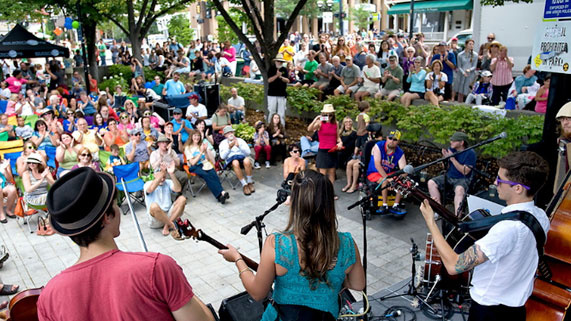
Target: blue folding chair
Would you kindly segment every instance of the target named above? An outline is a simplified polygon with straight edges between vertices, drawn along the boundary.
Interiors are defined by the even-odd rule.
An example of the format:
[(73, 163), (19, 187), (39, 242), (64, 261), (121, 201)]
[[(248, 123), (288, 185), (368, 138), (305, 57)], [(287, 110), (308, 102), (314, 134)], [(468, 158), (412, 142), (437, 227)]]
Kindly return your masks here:
[[(135, 162), (130, 164), (114, 166), (113, 168), (113, 172), (117, 179), (116, 187), (119, 191), (124, 192), (126, 197), (130, 197), (133, 201), (137, 202), (145, 207), (144, 199), (143, 195), (137, 197), (136, 193), (143, 192), (144, 188), (144, 182), (139, 175), (139, 162)], [(127, 190), (124, 190), (121, 180), (124, 180)], [(126, 211), (123, 213), (126, 214)]]
[(53, 168), (57, 170), (56, 155), (56, 147), (45, 147), (45, 151), (47, 156), (47, 166)]
[(17, 163), (17, 159), (21, 156), (22, 152), (21, 151), (19, 152), (5, 153), (4, 156), (4, 158), (10, 161), (10, 163), (12, 171), (13, 176), (18, 176), (16, 164)]

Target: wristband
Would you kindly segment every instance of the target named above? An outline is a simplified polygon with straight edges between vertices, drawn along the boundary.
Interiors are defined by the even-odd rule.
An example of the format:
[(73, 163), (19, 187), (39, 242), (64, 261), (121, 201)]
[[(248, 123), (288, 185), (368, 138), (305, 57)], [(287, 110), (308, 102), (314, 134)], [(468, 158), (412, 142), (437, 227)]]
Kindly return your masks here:
[(238, 261), (242, 260), (243, 262), (243, 258), (241, 257), (240, 257), (234, 261), (237, 265)]
[(241, 279), (241, 274), (244, 272), (248, 271), (252, 271), (247, 267), (239, 271), (239, 276)]

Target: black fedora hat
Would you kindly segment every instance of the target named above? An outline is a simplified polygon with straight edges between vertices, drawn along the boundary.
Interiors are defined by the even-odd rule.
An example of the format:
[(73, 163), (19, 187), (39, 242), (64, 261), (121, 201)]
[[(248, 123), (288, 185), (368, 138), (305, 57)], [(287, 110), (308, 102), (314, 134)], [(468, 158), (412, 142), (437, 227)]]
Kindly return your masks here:
[(80, 234), (93, 226), (101, 218), (113, 201), (113, 197), (115, 188), (115, 181), (113, 177), (106, 173), (98, 173), (88, 167), (83, 167), (78, 169), (74, 170), (58, 179), (51, 188), (48, 193), (47, 200), (47, 205), (50, 216), (50, 221), (53, 227), (58, 233), (69, 236)]

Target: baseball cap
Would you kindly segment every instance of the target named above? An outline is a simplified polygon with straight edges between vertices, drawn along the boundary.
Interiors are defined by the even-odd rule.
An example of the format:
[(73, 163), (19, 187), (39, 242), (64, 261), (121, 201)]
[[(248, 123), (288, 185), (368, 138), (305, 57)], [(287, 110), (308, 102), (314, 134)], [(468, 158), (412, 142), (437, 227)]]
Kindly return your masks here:
[(450, 141), (468, 141), (468, 137), (466, 133), (460, 132), (456, 132), (450, 137)]
[(395, 138), (396, 140), (400, 140), (401, 136), (401, 132), (398, 130), (394, 130), (390, 131), (390, 132), (388, 136), (388, 138)]
[(173, 112), (173, 114), (182, 114), (182, 110), (179, 108), (175, 108)]

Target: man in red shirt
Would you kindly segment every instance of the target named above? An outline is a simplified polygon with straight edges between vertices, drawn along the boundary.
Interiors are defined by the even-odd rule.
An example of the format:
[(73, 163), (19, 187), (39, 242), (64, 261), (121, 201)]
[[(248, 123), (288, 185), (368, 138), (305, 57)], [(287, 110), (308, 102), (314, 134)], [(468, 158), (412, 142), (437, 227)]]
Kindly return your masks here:
[(50, 223), (57, 232), (70, 237), (80, 248), (80, 255), (77, 262), (50, 280), (40, 295), (38, 303), (38, 312), (39, 320), (94, 320), (103, 318), (109, 320), (214, 320), (208, 309), (194, 294), (181, 269), (172, 258), (158, 253), (123, 252), (119, 250), (114, 240), (120, 233), (119, 229), (121, 214), (115, 200), (115, 179), (107, 173), (97, 173), (87, 166), (73, 171), (56, 181), (48, 193), (47, 204), (50, 214)]

